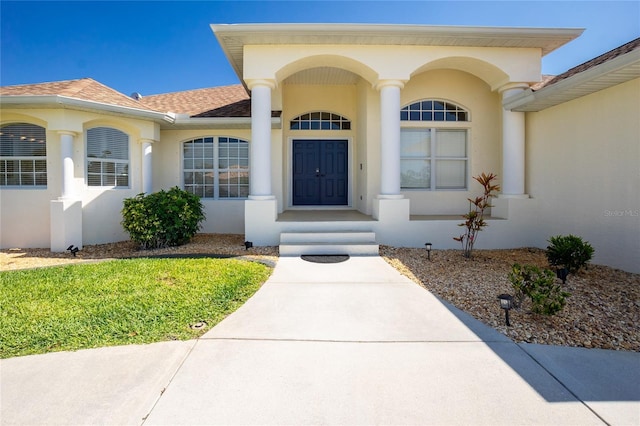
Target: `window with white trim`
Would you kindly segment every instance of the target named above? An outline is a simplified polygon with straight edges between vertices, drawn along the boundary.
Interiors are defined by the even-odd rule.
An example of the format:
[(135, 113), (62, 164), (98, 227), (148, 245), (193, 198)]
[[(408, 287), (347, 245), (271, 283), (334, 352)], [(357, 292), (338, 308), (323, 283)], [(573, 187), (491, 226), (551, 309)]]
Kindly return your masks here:
[[(427, 126), (404, 125), (401, 129), (401, 188), (409, 190), (458, 190), (467, 188), (468, 174), (468, 130), (448, 126), (444, 128), (438, 127), (434, 124)], [(468, 112), (453, 103), (435, 100), (418, 101), (401, 109), (401, 121), (427, 122), (448, 121), (468, 121)]]
[(129, 136), (125, 133), (117, 129), (108, 127), (96, 127), (87, 130), (87, 186), (99, 187), (129, 188)]
[(290, 130), (351, 130), (351, 124), (350, 120), (340, 115), (329, 112), (317, 111), (300, 115), (291, 120), (290, 125)]
[(183, 142), (183, 167), (184, 189), (202, 198), (223, 199), (248, 198), (249, 193), (249, 143), (245, 140), (229, 137), (204, 137)]
[(14, 123), (0, 127), (0, 186), (33, 187), (47, 187), (46, 132), (45, 128), (30, 123)]

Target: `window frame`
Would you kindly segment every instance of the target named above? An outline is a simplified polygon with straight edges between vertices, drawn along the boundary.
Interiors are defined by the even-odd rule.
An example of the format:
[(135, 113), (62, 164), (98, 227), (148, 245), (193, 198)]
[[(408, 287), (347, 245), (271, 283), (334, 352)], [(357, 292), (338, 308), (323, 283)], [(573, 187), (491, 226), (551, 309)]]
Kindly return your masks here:
[[(410, 187), (403, 187), (401, 177), (401, 191), (418, 192), (432, 192), (436, 191), (440, 192), (449, 191), (468, 191), (469, 186), (470, 166), (470, 156), (471, 126), (459, 126), (460, 122), (437, 122), (438, 125), (425, 126), (425, 122), (413, 121), (415, 122), (402, 122), (401, 127), (401, 132), (406, 129), (418, 129), (431, 131), (430, 152), (431, 155), (420, 157), (403, 157), (401, 153), (400, 159), (401, 165), (404, 160), (414, 160), (422, 158), (429, 162), (430, 166), (429, 187), (420, 188)], [(465, 174), (464, 179), (464, 187), (454, 188), (437, 188), (437, 178), (438, 162), (447, 161), (462, 160), (466, 163), (464, 169)], [(453, 130), (465, 131), (465, 157), (450, 157), (452, 156), (440, 157), (437, 156), (437, 144), (438, 132)], [(400, 144), (402, 144), (402, 135)]]
[[(86, 129), (84, 133), (85, 137), (85, 182), (88, 189), (116, 189), (118, 190), (131, 188), (131, 138), (128, 133), (116, 127), (104, 125), (97, 125)], [(106, 129), (119, 132), (126, 137), (126, 149), (127, 159), (115, 158), (89, 157), (89, 132), (98, 129)], [(100, 185), (90, 184), (90, 176), (100, 176)], [(113, 175), (114, 185), (104, 185), (105, 177)], [(100, 164), (100, 173), (91, 171), (91, 163), (96, 163)], [(118, 178), (126, 175), (127, 185), (118, 185)], [(104, 166), (113, 164), (113, 173), (104, 170)], [(125, 174), (118, 174), (118, 169), (122, 169), (122, 164), (126, 170)]]
[[(48, 186), (48, 164), (47, 141), (47, 128), (33, 123), (23, 122), (10, 122), (0, 125), (0, 136), (4, 137), (4, 129), (11, 126), (20, 126), (31, 127), (31, 131), (42, 133), (43, 140), (37, 140), (32, 133), (28, 136), (21, 136), (19, 140), (24, 141), (28, 139), (28, 143), (44, 144), (44, 155), (3, 155), (0, 150), (0, 186), (4, 189), (46, 189)], [(9, 184), (9, 175), (16, 174), (19, 184)], [(18, 170), (8, 171), (10, 162), (17, 164)], [(22, 172), (22, 166), (31, 163), (30, 170)], [(23, 179), (30, 175), (32, 183), (23, 183)], [(38, 163), (44, 164), (44, 171), (38, 171)], [(15, 151), (14, 146), (12, 141), (11, 151)], [(44, 183), (37, 182), (44, 177)], [(33, 145), (37, 147), (40, 145)]]
[[(401, 191), (467, 191), (469, 187), (470, 164), (469, 155), (470, 151), (471, 117), (469, 109), (449, 100), (436, 98), (426, 98), (412, 101), (402, 106), (399, 110), (401, 131), (401, 154), (400, 158), (401, 170), (403, 161), (422, 159), (429, 162), (429, 186), (424, 188), (408, 187), (402, 187), (402, 175), (401, 179)], [(430, 131), (430, 138), (429, 155), (424, 156), (402, 157), (402, 131), (406, 129), (421, 129)], [(464, 131), (465, 138), (464, 157), (448, 156), (438, 156), (437, 146), (438, 142), (438, 132), (454, 130)], [(438, 165), (447, 161), (464, 161), (464, 185), (460, 187), (438, 187)], [(437, 104), (441, 104), (442, 108), (437, 108)]]
[[(182, 189), (199, 196), (202, 201), (214, 200), (247, 200), (250, 194), (250, 152), (251, 146), (249, 140), (234, 136), (219, 135), (215, 136), (208, 135), (195, 137), (180, 142), (181, 154), (181, 181)], [(188, 159), (185, 155), (185, 145), (201, 140), (204, 143), (211, 143), (213, 150), (212, 157), (204, 157), (204, 150), (205, 146), (203, 146), (203, 156), (199, 158), (194, 156), (194, 167), (190, 168), (185, 167), (186, 163)], [(233, 157), (229, 155), (225, 157), (221, 156), (221, 144), (226, 143), (231, 143), (222, 139), (230, 140), (234, 140), (239, 143), (246, 144), (246, 158), (239, 155)], [(231, 184), (226, 185), (221, 182), (221, 175), (225, 173), (246, 173), (245, 183), (240, 182), (240, 175), (236, 184)], [(225, 187), (229, 189), (233, 188), (234, 185), (239, 195), (234, 197), (230, 196), (221, 196), (221, 188)], [(232, 158), (239, 162), (246, 161), (246, 166), (230, 167)], [(197, 183), (195, 177), (195, 173), (202, 173), (202, 183)], [(187, 173), (194, 173), (192, 183), (187, 183)], [(188, 188), (196, 188), (201, 185), (204, 190), (201, 195), (196, 191)], [(211, 173), (213, 178), (210, 183), (206, 183), (206, 173)], [(212, 160), (212, 168), (208, 168), (204, 167), (206, 160)], [(229, 161), (228, 167), (221, 167), (221, 161)], [(207, 196), (208, 191), (206, 191), (207, 186), (212, 187), (211, 196)], [(203, 167), (195, 167), (197, 160), (201, 160)], [(246, 188), (246, 195), (240, 196), (241, 188)], [(238, 145), (236, 150), (241, 151), (244, 147)], [(230, 194), (230, 190), (225, 193)], [(206, 142), (210, 139), (212, 142)]]

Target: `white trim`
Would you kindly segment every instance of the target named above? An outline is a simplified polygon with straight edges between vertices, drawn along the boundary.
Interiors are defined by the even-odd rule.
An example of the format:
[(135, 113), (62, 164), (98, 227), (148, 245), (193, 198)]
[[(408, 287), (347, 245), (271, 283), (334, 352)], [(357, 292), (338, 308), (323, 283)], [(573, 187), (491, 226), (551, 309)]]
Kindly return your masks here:
[[(640, 48), (633, 51), (559, 81), (536, 91), (529, 88), (522, 93), (503, 99), (503, 109), (512, 110), (523, 112), (532, 111), (539, 111), (586, 95), (640, 77)], [(599, 82), (598, 80), (608, 75), (612, 76)]]
[(17, 96), (5, 95), (0, 97), (0, 105), (4, 106), (18, 106), (22, 107), (37, 106), (58, 106), (76, 108), (82, 110), (92, 110), (113, 113), (174, 123), (174, 114), (157, 112), (145, 109), (138, 109), (130, 107), (122, 106), (58, 95), (21, 95)]
[[(335, 136), (333, 137), (326, 135), (316, 137), (308, 135), (297, 137), (288, 136), (287, 140), (287, 163), (285, 169), (285, 176), (287, 183), (287, 200), (285, 204), (288, 210), (326, 210), (353, 209), (354, 179), (353, 154), (353, 138), (350, 136)], [(348, 147), (348, 155), (347, 162), (348, 167), (347, 176), (348, 180), (347, 195), (347, 205), (324, 206), (322, 205), (314, 206), (297, 206), (293, 205), (293, 175), (292, 171), (293, 163), (293, 140), (343, 140), (347, 141)]]

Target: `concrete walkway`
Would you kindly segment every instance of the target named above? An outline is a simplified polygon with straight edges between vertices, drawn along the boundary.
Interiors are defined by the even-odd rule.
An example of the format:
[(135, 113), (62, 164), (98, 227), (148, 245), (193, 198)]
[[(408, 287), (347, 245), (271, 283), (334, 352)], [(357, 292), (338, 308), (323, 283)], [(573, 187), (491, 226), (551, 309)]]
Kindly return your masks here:
[(295, 258), (280, 258), (271, 278), (245, 305), (197, 341), (160, 343), (142, 346), (127, 346), (13, 358), (0, 361), (1, 424), (142, 424), (146, 425), (243, 424), (359, 424), (511, 425), (515, 424), (572, 425), (607, 424), (640, 425), (640, 354), (634, 353), (523, 344), (519, 345), (441, 301), (397, 272), (379, 257), (360, 257), (336, 264), (314, 264)]

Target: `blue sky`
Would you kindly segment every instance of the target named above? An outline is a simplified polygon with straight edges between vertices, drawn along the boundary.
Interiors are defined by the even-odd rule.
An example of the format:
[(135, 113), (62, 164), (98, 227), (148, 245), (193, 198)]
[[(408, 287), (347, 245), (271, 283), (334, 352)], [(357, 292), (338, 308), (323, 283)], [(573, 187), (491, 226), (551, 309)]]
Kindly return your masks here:
[(543, 58), (543, 73), (557, 74), (640, 36), (640, 1), (436, 1), (424, 0), (402, 1), (214, 1), (175, 2), (171, 1), (91, 1), (2, 1), (0, 5), (0, 85), (24, 84), (91, 77), (125, 94), (136, 92), (147, 95), (239, 83), (238, 78), (232, 70), (209, 27), (211, 23), (392, 23), (405, 24), (586, 28), (584, 35)]

